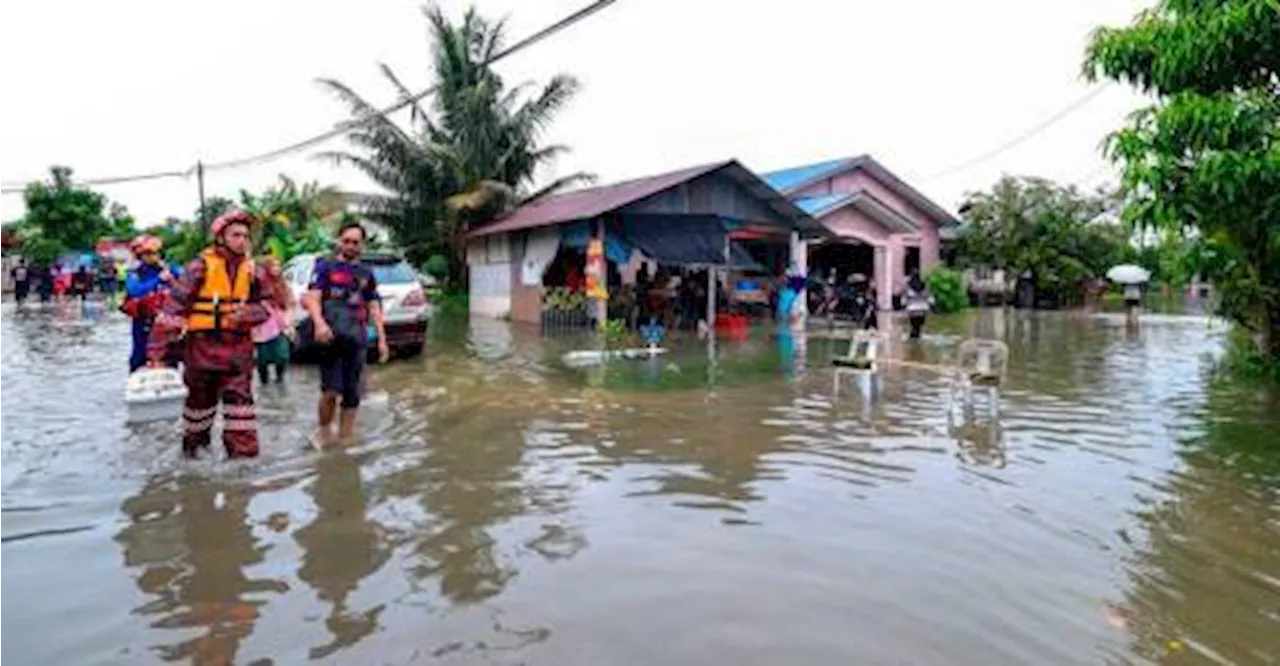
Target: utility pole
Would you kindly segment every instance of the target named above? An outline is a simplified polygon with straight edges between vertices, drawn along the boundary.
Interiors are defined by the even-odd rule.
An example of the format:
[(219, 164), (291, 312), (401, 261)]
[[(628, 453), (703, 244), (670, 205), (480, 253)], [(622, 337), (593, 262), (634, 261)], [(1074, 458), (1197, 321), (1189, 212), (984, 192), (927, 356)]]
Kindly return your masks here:
[(208, 233), (210, 221), (208, 219), (206, 207), (204, 187), (204, 170), (202, 162), (198, 160), (196, 168), (199, 202), (199, 208), (200, 226), (201, 230)]

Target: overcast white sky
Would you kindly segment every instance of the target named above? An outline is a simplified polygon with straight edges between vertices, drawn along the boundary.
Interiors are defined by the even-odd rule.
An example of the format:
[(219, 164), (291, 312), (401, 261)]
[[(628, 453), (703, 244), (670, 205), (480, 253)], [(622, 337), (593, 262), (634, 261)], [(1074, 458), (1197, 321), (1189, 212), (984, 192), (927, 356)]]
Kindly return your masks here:
[[(1114, 177), (1099, 153), (1100, 141), (1142, 100), (1126, 88), (1112, 86), (1076, 111), (1010, 151), (944, 177), (932, 177), (1012, 139), (1090, 92), (1079, 76), (1082, 48), (1095, 25), (1124, 23), (1149, 2), (1133, 0), (1003, 0), (870, 2), (863, 0), (619, 0), (617, 4), (499, 66), (509, 81), (542, 80), (559, 71), (578, 76), (585, 88), (547, 137), (575, 149), (556, 171), (589, 170), (606, 182), (732, 157), (759, 171), (868, 152), (951, 211), (966, 191), (987, 187), (1003, 172), (1038, 175), (1091, 186)], [(218, 161), (259, 153), (327, 129), (345, 116), (345, 108), (314, 84), (315, 77), (338, 77), (380, 104), (394, 100), (375, 64), (385, 60), (415, 89), (431, 85), (425, 24), (418, 1), (224, 0), (206, 3), (136, 0), (28, 0), (6, 3), (0, 47), (6, 67), (0, 169), (5, 184), (42, 177), (50, 164), (70, 165), (78, 177), (91, 178), (185, 168), (199, 159)], [(316, 162), (301, 155), (254, 168), (208, 174), (206, 193), (227, 195), (268, 185), (281, 172), (359, 191), (371, 188), (357, 173)], [(129, 207), (144, 225), (169, 215), (190, 216), (197, 207), (195, 180), (173, 179), (98, 188)], [(508, 16), (512, 42), (586, 4), (587, 0), (478, 0), (485, 15)], [(0, 196), (3, 220), (22, 214), (21, 195)], [(454, 17), (469, 3), (443, 2)]]

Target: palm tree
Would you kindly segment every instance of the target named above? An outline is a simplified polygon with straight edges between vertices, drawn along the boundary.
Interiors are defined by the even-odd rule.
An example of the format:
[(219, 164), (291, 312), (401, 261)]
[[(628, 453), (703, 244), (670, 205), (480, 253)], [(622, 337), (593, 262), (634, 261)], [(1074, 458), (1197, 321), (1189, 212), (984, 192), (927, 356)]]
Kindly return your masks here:
[(261, 221), (255, 228), (254, 243), (256, 247), (265, 247), (279, 259), (285, 260), (301, 252), (319, 251), (327, 247), (334, 228), (346, 213), (346, 203), (340, 190), (333, 186), (321, 186), (316, 180), (300, 186), (288, 176), (281, 174), (277, 185), (269, 188), (260, 194), (254, 194), (242, 189), (240, 195), (240, 207)]
[[(321, 157), (357, 167), (391, 194), (374, 204), (373, 217), (387, 226), (416, 262), (439, 252), (451, 257), (451, 275), (456, 281), (462, 277), (464, 234), (471, 226), (492, 219), (528, 201), (569, 186), (594, 180), (591, 174), (577, 173), (556, 179), (540, 188), (533, 188), (538, 171), (569, 150), (564, 145), (539, 145), (546, 128), (578, 91), (578, 81), (569, 75), (557, 75), (533, 95), (529, 83), (508, 88), (489, 64), (505, 47), (505, 21), (489, 21), (470, 8), (458, 23), (450, 23), (436, 5), (424, 8), (432, 32), (432, 65), (438, 86), (429, 110), (416, 102), (410, 103), (410, 128), (406, 130), (386, 117), (348, 86), (329, 78), (320, 82), (350, 106), (354, 119), (348, 137), (359, 152), (327, 152)], [(412, 99), (412, 92), (386, 64), (380, 68), (403, 102)]]

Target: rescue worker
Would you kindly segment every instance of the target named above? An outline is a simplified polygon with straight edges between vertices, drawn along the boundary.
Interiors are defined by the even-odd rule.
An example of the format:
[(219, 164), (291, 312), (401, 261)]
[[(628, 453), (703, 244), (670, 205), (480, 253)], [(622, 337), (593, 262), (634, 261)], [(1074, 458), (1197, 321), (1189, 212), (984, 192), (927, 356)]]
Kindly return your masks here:
[(143, 235), (130, 242), (130, 250), (138, 260), (137, 266), (127, 273), (125, 284), (125, 298), (119, 309), (132, 319), (132, 347), (129, 364), (131, 373), (146, 365), (148, 356), (148, 343), (156, 316), (160, 313), (168, 289), (173, 286), (180, 271), (166, 265), (161, 258), (162, 241), (155, 236)]
[(242, 211), (229, 211), (211, 223), (214, 244), (189, 263), (166, 300), (151, 339), (148, 352), (152, 364), (159, 365), (169, 339), (182, 335), (183, 380), (189, 390), (183, 414), (183, 453), (192, 458), (210, 446), (211, 430), (220, 400), (223, 405), (223, 444), (228, 457), (255, 457), (258, 453), (257, 423), (252, 393), (255, 347), (249, 333), (253, 327), (267, 320), (266, 298), (279, 298), (285, 283), (272, 277), (268, 265), (255, 263), (249, 256), (251, 227), (256, 219)]

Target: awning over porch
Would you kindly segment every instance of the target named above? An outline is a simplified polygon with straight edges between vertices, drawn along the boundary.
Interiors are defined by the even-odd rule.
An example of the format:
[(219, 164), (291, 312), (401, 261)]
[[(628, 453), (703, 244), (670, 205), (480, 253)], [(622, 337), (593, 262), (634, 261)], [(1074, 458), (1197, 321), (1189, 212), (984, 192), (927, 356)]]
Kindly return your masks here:
[[(757, 270), (764, 269), (741, 245), (728, 239), (730, 232), (742, 224), (716, 215), (651, 215), (636, 214), (620, 216), (619, 220), (606, 224), (606, 231), (614, 227), (646, 255), (660, 263), (689, 266), (710, 266)], [(726, 260), (726, 243), (729, 255)]]
[[(737, 221), (713, 215), (629, 214), (616, 217), (605, 224), (605, 253), (608, 260), (622, 265), (629, 261), (633, 249), (637, 249), (648, 258), (661, 264), (706, 267), (728, 267), (746, 270), (765, 270), (745, 248), (729, 239), (729, 258), (725, 260), (725, 244), (731, 231), (742, 226)], [(561, 243), (567, 247), (583, 248), (595, 236), (595, 222), (580, 221), (562, 227)]]

